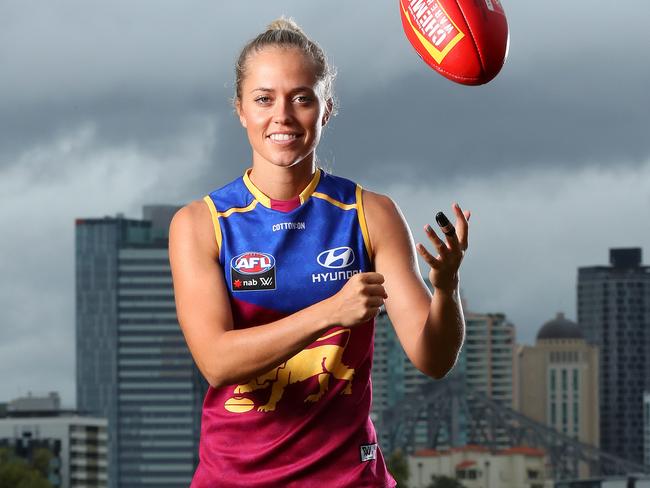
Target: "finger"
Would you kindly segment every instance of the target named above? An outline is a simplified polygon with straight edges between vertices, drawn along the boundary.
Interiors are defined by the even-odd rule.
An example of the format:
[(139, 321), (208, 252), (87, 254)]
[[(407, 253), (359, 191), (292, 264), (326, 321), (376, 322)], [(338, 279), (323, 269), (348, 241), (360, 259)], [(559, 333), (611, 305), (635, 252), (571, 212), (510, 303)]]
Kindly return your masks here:
[(363, 273), (359, 273), (360, 277), (359, 279), (364, 283), (369, 284), (380, 284), (384, 282), (384, 278), (382, 274), (375, 272), (365, 272)]
[(369, 297), (366, 303), (367, 308), (368, 307), (379, 307), (384, 303), (384, 299), (381, 297), (376, 297), (372, 296), (374, 297)]
[(460, 251), (460, 246), (457, 235), (455, 227), (451, 223), (443, 212), (438, 212), (436, 215), (436, 222), (440, 225), (441, 229), (445, 235), (446, 242), (451, 250), (458, 252)]
[(372, 284), (374, 285), (369, 285), (365, 288), (367, 292), (368, 295), (373, 296), (378, 296), (382, 297), (387, 298), (387, 294), (384, 287), (380, 284)]
[(441, 264), (439, 260), (429, 253), (428, 250), (421, 244), (419, 243), (415, 246), (421, 256), (423, 257), (426, 263), (430, 266), (435, 269), (439, 269)]
[(433, 243), (436, 248), (438, 252), (441, 256), (450, 251), (447, 246), (438, 236), (431, 226), (428, 223), (425, 227), (425, 231), (428, 236)]
[(468, 247), (468, 221), (471, 214), (468, 210), (467, 215), (464, 213), (458, 203), (454, 203), (453, 207), (457, 217), (456, 221), (457, 231), (457, 235), (461, 250), (466, 250)]

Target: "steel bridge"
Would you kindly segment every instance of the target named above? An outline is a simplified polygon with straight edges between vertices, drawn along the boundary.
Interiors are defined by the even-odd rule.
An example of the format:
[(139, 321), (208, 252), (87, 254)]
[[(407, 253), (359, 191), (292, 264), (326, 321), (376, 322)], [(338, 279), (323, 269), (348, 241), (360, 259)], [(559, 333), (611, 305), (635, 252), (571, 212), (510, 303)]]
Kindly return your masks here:
[[(387, 453), (399, 448), (411, 455), (417, 447), (426, 447), (440, 450), (470, 444), (485, 446), (493, 453), (505, 448), (522, 445), (540, 449), (547, 452), (550, 474), (556, 480), (579, 479), (578, 465), (585, 463), (591, 476), (600, 476), (650, 472), (650, 467), (626, 460), (579, 441), (548, 426), (529, 418), (514, 410), (497, 403), (482, 393), (474, 390), (467, 386), (462, 375), (455, 375), (423, 386), (420, 390), (406, 396), (400, 404), (382, 412), (377, 423), (377, 430), (382, 433), (385, 440), (382, 447)], [(426, 424), (426, 443), (416, 442), (416, 426), (420, 428)]]

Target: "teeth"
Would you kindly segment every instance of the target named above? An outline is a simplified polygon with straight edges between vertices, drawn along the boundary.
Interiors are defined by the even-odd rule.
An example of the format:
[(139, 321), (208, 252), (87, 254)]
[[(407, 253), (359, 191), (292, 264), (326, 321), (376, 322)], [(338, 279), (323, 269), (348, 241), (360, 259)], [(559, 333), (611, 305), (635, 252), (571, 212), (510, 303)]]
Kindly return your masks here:
[(272, 140), (281, 141), (285, 141), (289, 140), (294, 139), (297, 137), (295, 134), (273, 134), (269, 136)]

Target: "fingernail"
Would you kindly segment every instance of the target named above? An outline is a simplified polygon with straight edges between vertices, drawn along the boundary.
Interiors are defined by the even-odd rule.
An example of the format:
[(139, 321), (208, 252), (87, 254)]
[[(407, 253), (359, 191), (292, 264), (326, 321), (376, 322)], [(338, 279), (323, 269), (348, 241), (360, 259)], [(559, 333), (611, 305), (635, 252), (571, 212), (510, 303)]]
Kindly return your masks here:
[(432, 229), (430, 225), (428, 223), (426, 226), (426, 231), (428, 232), (432, 232)]
[(438, 212), (435, 217), (436, 221), (441, 227), (445, 227), (449, 225), (450, 225), (450, 223), (446, 216), (445, 216), (443, 212)]

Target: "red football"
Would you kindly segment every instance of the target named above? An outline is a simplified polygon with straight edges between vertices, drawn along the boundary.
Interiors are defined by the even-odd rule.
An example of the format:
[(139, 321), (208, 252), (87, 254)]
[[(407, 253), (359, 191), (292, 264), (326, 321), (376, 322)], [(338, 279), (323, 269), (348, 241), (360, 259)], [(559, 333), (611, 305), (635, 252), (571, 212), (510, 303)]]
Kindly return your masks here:
[(499, 73), (507, 56), (509, 37), (509, 32), (505, 13), (499, 0), (400, 0), (400, 8), (402, 24), (407, 37), (417, 52), (428, 65), (445, 77), (457, 83), (468, 85), (478, 85), (487, 83)]

